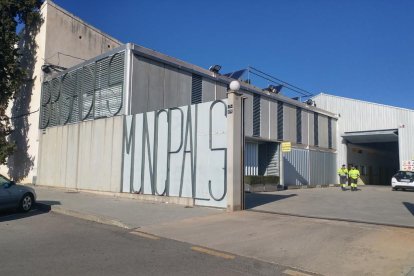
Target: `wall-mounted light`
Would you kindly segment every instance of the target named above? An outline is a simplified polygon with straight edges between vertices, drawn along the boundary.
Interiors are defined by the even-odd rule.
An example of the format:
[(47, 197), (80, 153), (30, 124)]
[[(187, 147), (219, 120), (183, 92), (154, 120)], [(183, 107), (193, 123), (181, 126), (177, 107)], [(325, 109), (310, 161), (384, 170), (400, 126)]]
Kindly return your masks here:
[(230, 90), (236, 92), (239, 90), (240, 90), (240, 83), (238, 81), (234, 80), (235, 81), (230, 82), (229, 87)]

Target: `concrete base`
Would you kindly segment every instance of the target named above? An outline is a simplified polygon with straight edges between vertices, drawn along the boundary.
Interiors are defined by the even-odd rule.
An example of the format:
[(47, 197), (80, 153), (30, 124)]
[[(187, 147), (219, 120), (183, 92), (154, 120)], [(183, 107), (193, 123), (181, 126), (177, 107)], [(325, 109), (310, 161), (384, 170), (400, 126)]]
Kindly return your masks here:
[(93, 194), (109, 196), (121, 198), (135, 199), (143, 201), (147, 201), (161, 203), (168, 203), (186, 206), (193, 207), (195, 206), (193, 198), (174, 197), (168, 196), (146, 195), (142, 194), (124, 193), (109, 192), (80, 189), (69, 189), (49, 186), (39, 185), (35, 185), (45, 188), (49, 187), (51, 188), (68, 192), (81, 192)]

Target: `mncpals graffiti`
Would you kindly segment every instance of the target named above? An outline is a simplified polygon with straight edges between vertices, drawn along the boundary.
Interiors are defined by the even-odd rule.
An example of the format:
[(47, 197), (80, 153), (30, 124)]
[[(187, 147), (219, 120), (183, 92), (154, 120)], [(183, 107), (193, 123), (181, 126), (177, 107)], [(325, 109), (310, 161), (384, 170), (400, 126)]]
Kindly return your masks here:
[(135, 115), (124, 116), (122, 192), (149, 194), (163, 196), (173, 196), (194, 198), (195, 204), (200, 205), (226, 208), (227, 184), (227, 100), (219, 100), (205, 103), (159, 110)]

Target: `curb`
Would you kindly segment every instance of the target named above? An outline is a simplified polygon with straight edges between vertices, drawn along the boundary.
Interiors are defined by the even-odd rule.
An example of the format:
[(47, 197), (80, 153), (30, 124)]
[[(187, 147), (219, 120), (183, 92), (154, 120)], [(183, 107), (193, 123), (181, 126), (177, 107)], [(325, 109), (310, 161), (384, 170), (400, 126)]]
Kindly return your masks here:
[(125, 229), (134, 229), (134, 228), (120, 221), (105, 217), (87, 213), (80, 212), (68, 209), (63, 208), (58, 206), (54, 206), (40, 203), (37, 203), (38, 208), (39, 210), (48, 211), (53, 213), (60, 214), (77, 218), (102, 224), (114, 226), (119, 227)]

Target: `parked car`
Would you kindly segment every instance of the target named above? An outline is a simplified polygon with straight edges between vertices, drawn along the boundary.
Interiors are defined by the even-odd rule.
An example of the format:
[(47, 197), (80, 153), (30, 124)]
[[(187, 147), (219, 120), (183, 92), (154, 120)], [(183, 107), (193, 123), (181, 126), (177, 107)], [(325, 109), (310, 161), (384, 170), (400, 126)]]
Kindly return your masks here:
[(414, 172), (412, 171), (400, 171), (394, 175), (391, 180), (392, 190), (396, 190), (401, 189), (403, 190), (408, 189), (414, 189)]
[(30, 187), (21, 185), (17, 185), (15, 182), (10, 180), (2, 175), (0, 175), (0, 210), (7, 209), (13, 209), (18, 208), (20, 211), (27, 212), (32, 209), (35, 203), (36, 199), (36, 194), (34, 189)]

